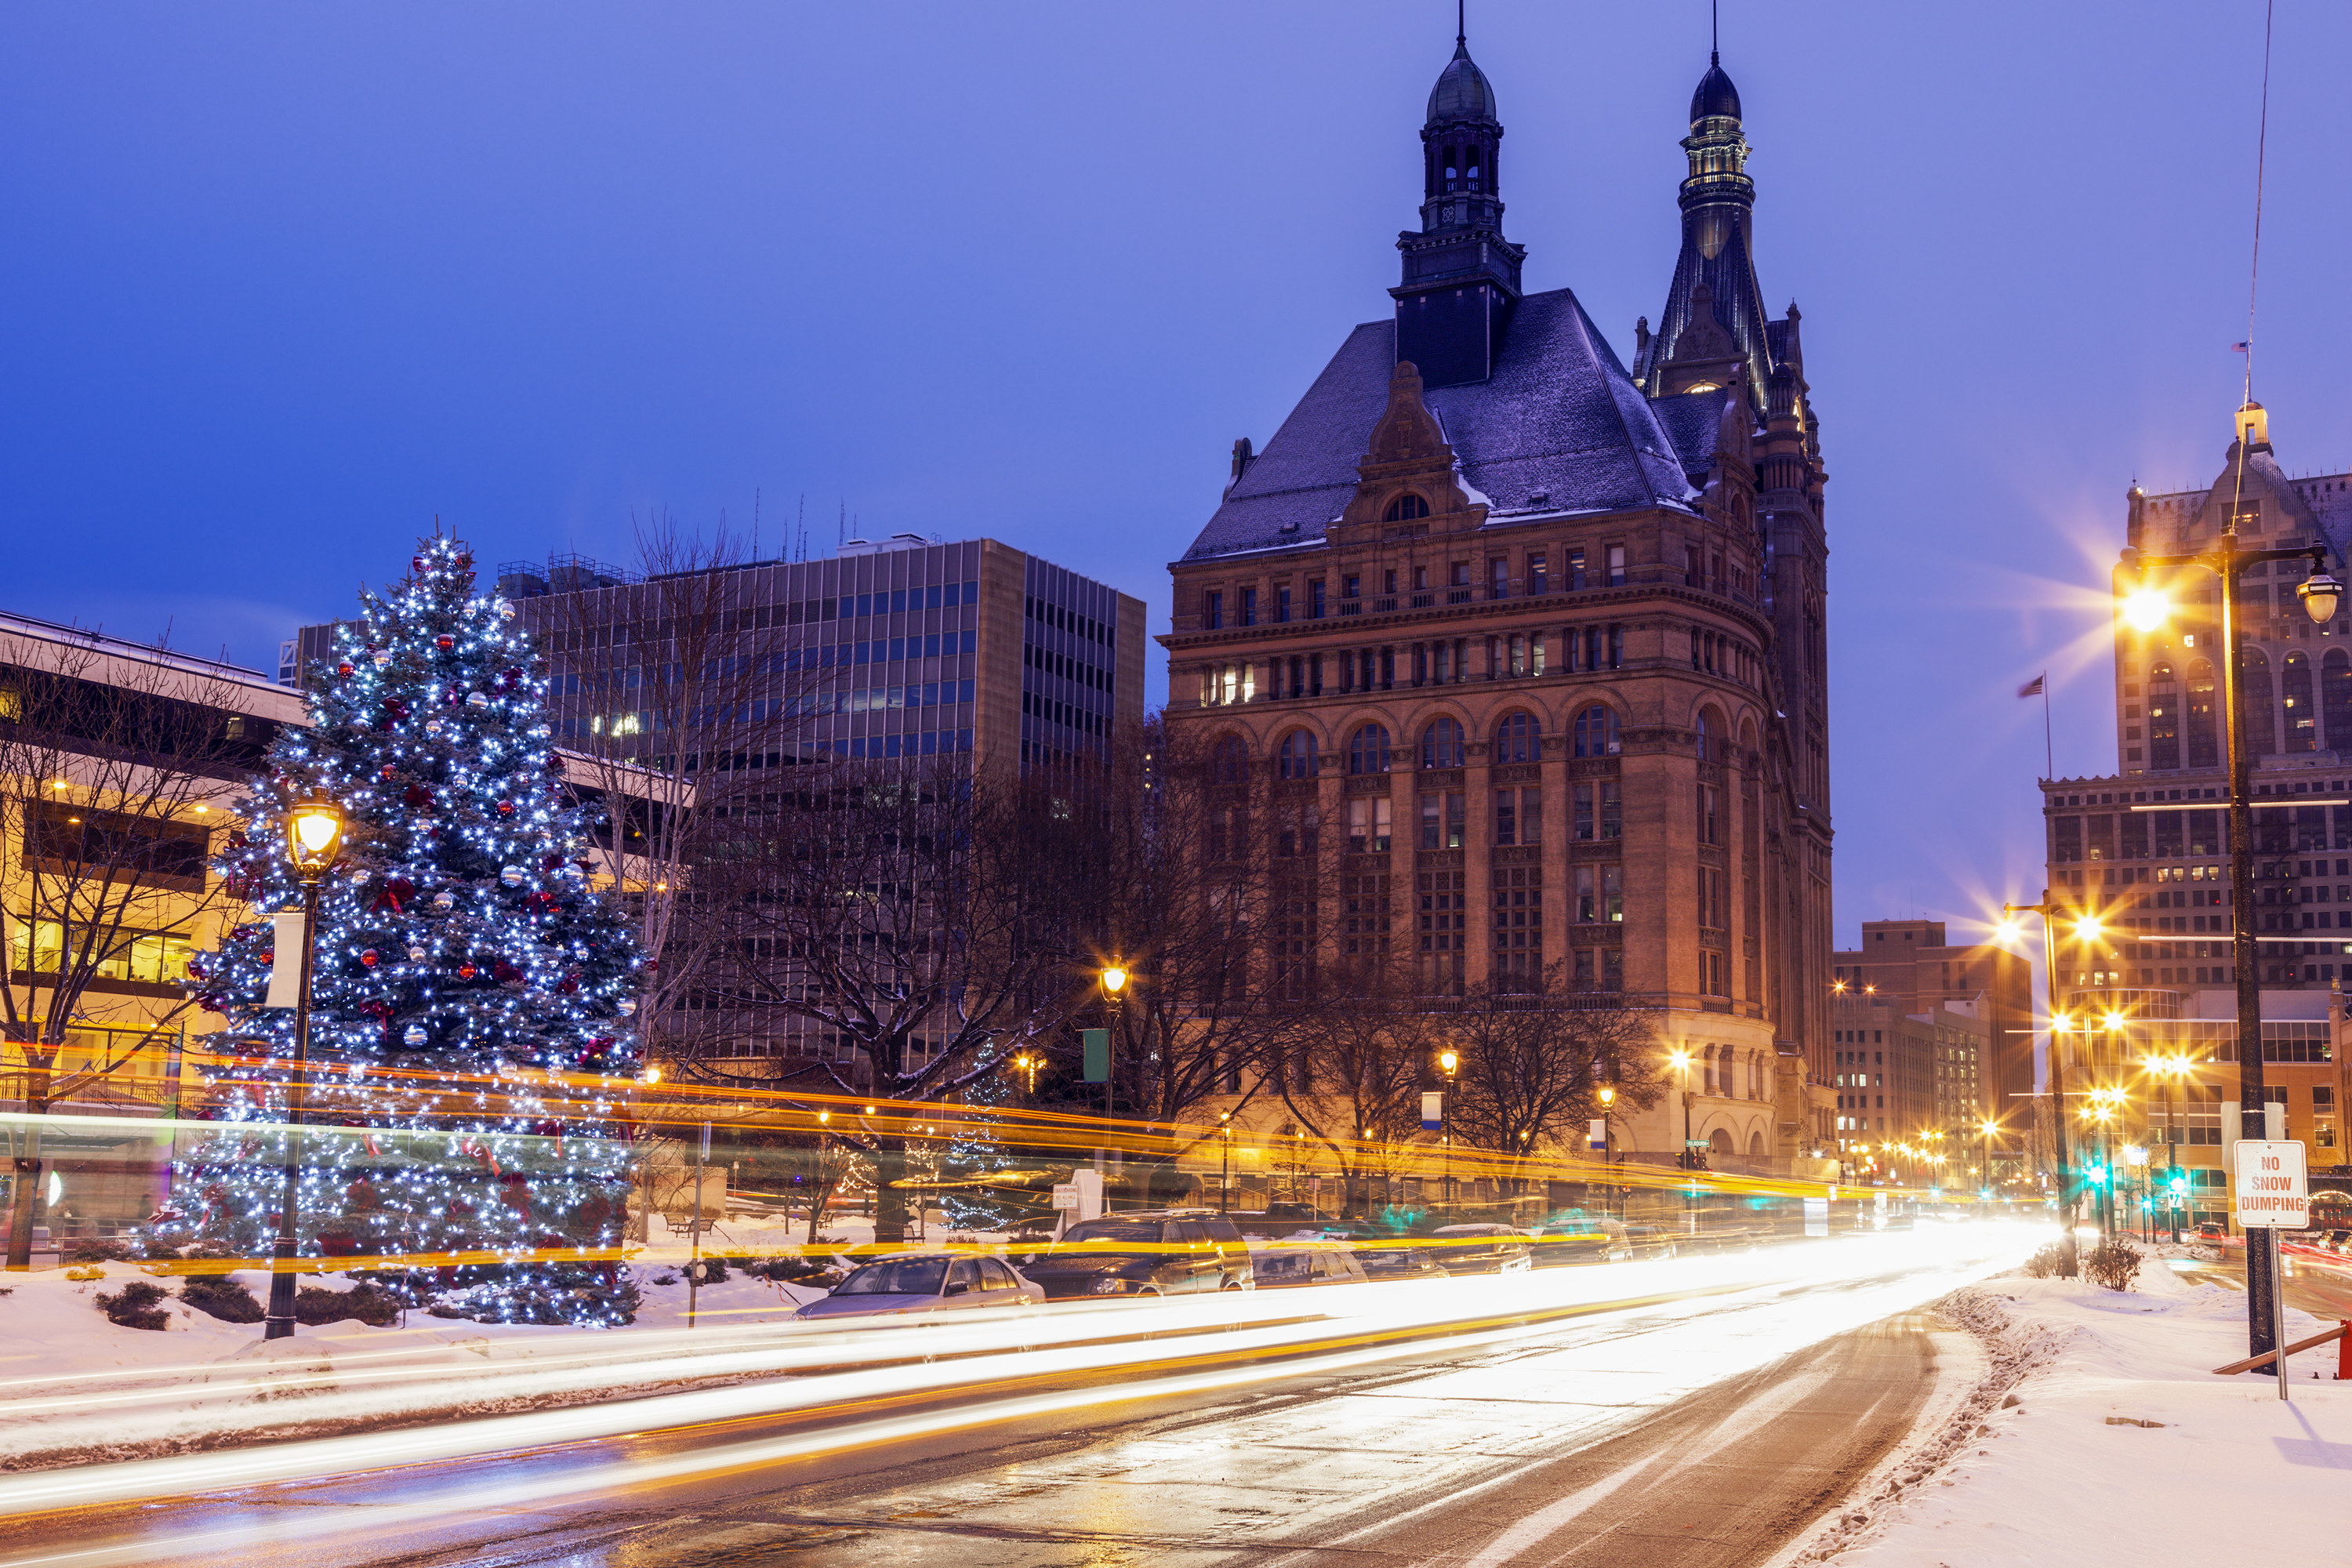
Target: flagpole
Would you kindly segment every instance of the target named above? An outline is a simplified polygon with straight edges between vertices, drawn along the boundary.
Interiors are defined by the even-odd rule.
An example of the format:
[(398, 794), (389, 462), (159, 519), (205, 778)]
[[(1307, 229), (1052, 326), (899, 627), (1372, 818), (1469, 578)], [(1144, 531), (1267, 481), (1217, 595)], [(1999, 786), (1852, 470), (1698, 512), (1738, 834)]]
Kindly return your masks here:
[(2046, 669), (2041, 678), (2042, 694), (2044, 700), (2045, 714), (2045, 777), (2054, 779), (2054, 750), (2052, 737), (2051, 709)]

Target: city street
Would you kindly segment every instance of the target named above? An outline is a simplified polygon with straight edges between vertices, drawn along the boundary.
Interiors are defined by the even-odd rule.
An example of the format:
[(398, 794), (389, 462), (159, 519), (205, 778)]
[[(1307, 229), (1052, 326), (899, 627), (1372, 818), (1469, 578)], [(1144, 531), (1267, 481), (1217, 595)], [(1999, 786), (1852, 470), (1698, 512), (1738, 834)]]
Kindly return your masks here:
[(1986, 1269), (1985, 1263), (1931, 1260), (1906, 1245), (1892, 1268), (1850, 1260), (1839, 1279), (1590, 1312), (1483, 1343), (1327, 1370), (1348, 1356), (1304, 1360), (1263, 1381), (1187, 1392), (1181, 1373), (1141, 1376), (1116, 1402), (1067, 1415), (1022, 1408), (1049, 1384), (1017, 1373), (977, 1389), (950, 1417), (908, 1430), (908, 1410), (844, 1405), (797, 1418), (688, 1425), (455, 1461), (26, 1518), (0, 1537), (8, 1563), (329, 1564), (831, 1563), (994, 1564), (1370, 1563), (1737, 1563), (1763, 1561), (1867, 1472), (1937, 1392), (1937, 1363), (1957, 1358), (1962, 1381), (1973, 1352), (1917, 1308)]

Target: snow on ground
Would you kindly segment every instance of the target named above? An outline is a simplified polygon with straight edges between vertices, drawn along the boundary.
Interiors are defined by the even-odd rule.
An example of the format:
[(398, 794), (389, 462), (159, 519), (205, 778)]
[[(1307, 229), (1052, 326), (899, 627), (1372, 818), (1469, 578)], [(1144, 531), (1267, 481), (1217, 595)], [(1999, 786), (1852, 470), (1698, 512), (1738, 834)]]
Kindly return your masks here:
[[(2240, 1289), (2183, 1281), (2169, 1259), (2149, 1258), (2133, 1291), (2113, 1293), (2084, 1281), (2005, 1276), (1957, 1293), (1942, 1305), (1984, 1341), (1990, 1367), (1958, 1413), (1891, 1463), (1778, 1563), (1836, 1564), (1836, 1568), (2010, 1568), (2021, 1564), (2197, 1564), (2258, 1562), (2269, 1568), (2344, 1564), (2352, 1555), (2341, 1506), (2352, 1494), (2352, 1383), (2336, 1383), (2334, 1343), (2290, 1358), (2292, 1402), (2281, 1403), (2272, 1375), (2214, 1376), (2210, 1369), (2245, 1355), (2247, 1300)], [(2290, 1308), (2285, 1325), (2290, 1343), (2333, 1324)]]
[[(163, 1451), (274, 1424), (313, 1431), (339, 1421), (395, 1419), (624, 1397), (702, 1377), (749, 1375), (730, 1363), (708, 1361), (731, 1330), (781, 1325), (824, 1289), (730, 1274), (724, 1281), (690, 1289), (684, 1274), (690, 1249), (688, 1231), (664, 1236), (660, 1223), (633, 1268), (642, 1301), (632, 1327), (607, 1331), (478, 1322), (412, 1310), (390, 1326), (371, 1327), (353, 1321), (303, 1327), (290, 1339), (264, 1342), (262, 1324), (224, 1322), (177, 1300), (181, 1279), (159, 1276), (169, 1325), (161, 1332), (110, 1323), (95, 1299), (150, 1277), (133, 1261), (103, 1262), (99, 1279), (73, 1279), (66, 1268), (0, 1275), (0, 1469), (127, 1450)], [(806, 1235), (780, 1226), (730, 1222), (703, 1235), (703, 1253), (769, 1256), (794, 1249)], [(266, 1303), (270, 1281), (266, 1270), (239, 1270), (229, 1275)], [(870, 1222), (826, 1227), (828, 1240), (870, 1243)], [(339, 1274), (301, 1275), (301, 1287), (347, 1290), (355, 1282)], [(266, 1420), (248, 1407), (267, 1405)]]

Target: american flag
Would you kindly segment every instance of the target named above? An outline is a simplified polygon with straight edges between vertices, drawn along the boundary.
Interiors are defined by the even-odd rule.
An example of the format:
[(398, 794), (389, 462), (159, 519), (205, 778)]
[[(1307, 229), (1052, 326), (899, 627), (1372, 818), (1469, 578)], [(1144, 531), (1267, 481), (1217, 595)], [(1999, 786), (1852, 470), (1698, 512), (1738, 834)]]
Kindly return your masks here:
[(2046, 672), (2020, 686), (2017, 695), (2021, 699), (2027, 699), (2045, 693)]

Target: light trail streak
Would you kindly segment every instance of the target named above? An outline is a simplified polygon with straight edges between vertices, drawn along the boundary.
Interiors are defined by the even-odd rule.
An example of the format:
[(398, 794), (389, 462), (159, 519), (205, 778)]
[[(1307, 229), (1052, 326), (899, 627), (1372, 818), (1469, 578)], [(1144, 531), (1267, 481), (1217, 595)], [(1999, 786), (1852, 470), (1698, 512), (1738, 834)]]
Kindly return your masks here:
[[(517, 1507), (734, 1471), (1024, 1417), (1338, 1372), (1436, 1348), (1460, 1352), (1559, 1331), (1563, 1320), (1654, 1308), (1686, 1316), (1743, 1305), (1786, 1305), (1787, 1325), (1775, 1336), (1749, 1336), (1742, 1353), (1769, 1358), (1917, 1303), (2021, 1259), (2042, 1237), (2041, 1226), (1988, 1224), (1927, 1234), (1799, 1244), (1749, 1255), (1667, 1260), (1454, 1280), (1376, 1284), (1097, 1307), (1084, 1311), (805, 1334), (801, 1364), (823, 1353), (861, 1352), (862, 1369), (637, 1399), (620, 1405), (478, 1419), (447, 1425), (0, 1478), (0, 1515), (21, 1515), (441, 1463), (486, 1454), (652, 1436), (699, 1445), (667, 1455), (583, 1458), (580, 1468), (482, 1481), (460, 1473), (414, 1502), (306, 1509), (299, 1519), (17, 1560), (26, 1563), (150, 1563), (253, 1540), (284, 1541), (365, 1524), (372, 1531), (481, 1509)], [(722, 1431), (782, 1419), (827, 1423), (812, 1430), (711, 1443)], [(1087, 1343), (1003, 1354), (1081, 1324), (1101, 1335)], [(1055, 1378), (1086, 1380), (1076, 1387), (1039, 1387)]]

